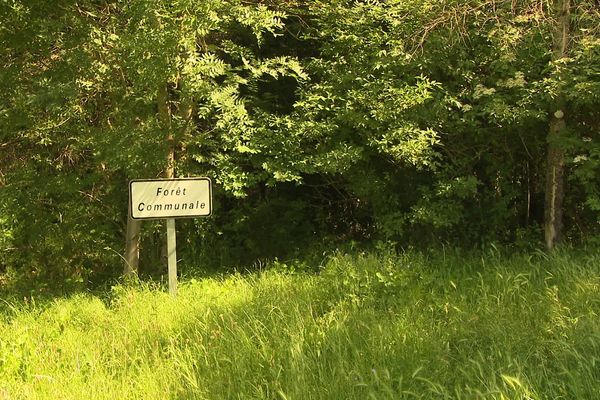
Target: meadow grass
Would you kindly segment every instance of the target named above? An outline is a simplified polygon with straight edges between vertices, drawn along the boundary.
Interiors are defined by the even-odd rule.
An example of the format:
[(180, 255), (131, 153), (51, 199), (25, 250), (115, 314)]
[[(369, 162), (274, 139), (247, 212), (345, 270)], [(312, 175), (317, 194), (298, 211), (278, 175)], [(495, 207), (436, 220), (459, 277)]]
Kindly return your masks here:
[(0, 399), (441, 399), (600, 399), (600, 256), (591, 252), (558, 252), (550, 256), (543, 253), (505, 257), (493, 252), (480, 256), (455, 254), (390, 254), (336, 255), (329, 258), (317, 273), (290, 273), (281, 263), (258, 273), (183, 281), (177, 298), (171, 298), (163, 289), (149, 285), (119, 285), (103, 296), (79, 294), (42, 303), (0, 300)]

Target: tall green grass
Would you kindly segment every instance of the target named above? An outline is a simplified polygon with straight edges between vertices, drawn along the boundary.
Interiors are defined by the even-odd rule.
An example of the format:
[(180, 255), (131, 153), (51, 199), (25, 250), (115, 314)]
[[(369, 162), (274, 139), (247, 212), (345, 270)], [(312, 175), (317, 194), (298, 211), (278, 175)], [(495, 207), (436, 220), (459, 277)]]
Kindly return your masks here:
[(281, 264), (256, 274), (183, 281), (176, 300), (158, 288), (147, 286), (118, 286), (102, 297), (82, 294), (41, 304), (4, 301), (0, 307), (0, 399), (472, 399), (600, 399), (600, 256), (571, 252), (503, 257), (494, 252), (481, 256), (455, 254), (335, 255), (316, 273), (289, 273)]

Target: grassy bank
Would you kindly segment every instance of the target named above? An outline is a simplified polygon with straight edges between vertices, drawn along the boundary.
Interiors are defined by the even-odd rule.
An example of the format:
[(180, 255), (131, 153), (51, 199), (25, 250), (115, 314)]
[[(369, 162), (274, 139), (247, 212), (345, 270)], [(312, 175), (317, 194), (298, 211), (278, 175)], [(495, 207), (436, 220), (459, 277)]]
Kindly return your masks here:
[(549, 257), (538, 254), (508, 258), (490, 254), (483, 257), (406, 254), (398, 256), (335, 256), (328, 260), (319, 273), (290, 273), (280, 266), (262, 273), (183, 282), (176, 300), (156, 288), (118, 286), (104, 296), (78, 295), (45, 303), (0, 301), (0, 399), (11, 399), (436, 399), (595, 399), (600, 394), (600, 255), (563, 253)]

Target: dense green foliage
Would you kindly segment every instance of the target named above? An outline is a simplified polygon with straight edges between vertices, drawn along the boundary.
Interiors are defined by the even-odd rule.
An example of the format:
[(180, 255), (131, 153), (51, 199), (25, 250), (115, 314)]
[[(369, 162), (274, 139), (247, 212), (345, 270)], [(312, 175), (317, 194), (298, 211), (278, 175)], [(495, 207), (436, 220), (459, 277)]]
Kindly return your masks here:
[[(212, 219), (181, 222), (180, 255), (191, 265), (251, 264), (257, 259), (291, 257), (307, 250), (350, 242), (391, 242), (403, 247), (449, 244), (471, 247), (494, 241), (535, 248), (542, 237), (547, 142), (550, 118), (560, 109), (567, 126), (557, 145), (564, 150), (568, 181), (564, 206), (566, 240), (598, 240), (600, 207), (600, 94), (600, 16), (595, 0), (572, 1), (568, 57), (554, 59), (551, 44), (556, 21), (554, 2), (509, 0), (296, 1), (188, 0), (80, 1), (0, 0), (0, 271), (64, 281), (102, 280), (119, 273), (127, 213), (127, 182), (131, 179), (164, 176), (170, 149), (174, 144), (177, 176), (210, 176), (215, 182), (215, 210)], [(161, 226), (156, 223), (144, 223), (142, 246), (142, 271), (151, 273), (160, 262)]]
[(0, 302), (0, 397), (11, 399), (322, 399), (560, 399), (594, 399), (600, 391), (600, 324), (598, 316), (600, 301), (600, 260), (594, 255), (559, 253), (549, 257), (542, 252), (506, 259), (492, 251), (480, 258), (466, 254), (332, 256), (325, 262), (320, 274), (290, 273), (290, 265), (270, 265), (268, 272), (218, 279), (186, 280), (176, 300), (157, 289), (117, 286), (104, 296), (78, 295), (49, 302), (34, 299)]
[[(318, 133), (329, 160), (339, 160), (333, 168), (326, 163), (319, 171), (341, 173), (353, 197), (368, 209), (378, 235), (391, 239), (420, 243), (437, 239), (467, 242), (496, 240), (512, 242), (520, 238), (535, 240), (537, 227), (543, 222), (545, 157), (549, 115), (554, 112), (557, 99), (566, 97), (565, 112), (569, 131), (562, 146), (570, 150), (569, 166), (573, 171), (567, 209), (572, 238), (591, 233), (598, 224), (591, 193), (599, 182), (581, 180), (583, 174), (594, 180), (596, 164), (591, 158), (598, 129), (598, 29), (600, 18), (594, 3), (577, 2), (578, 10), (574, 15), (571, 58), (552, 61), (553, 8), (540, 2), (518, 1), (433, 2), (425, 1), (359, 2), (316, 2), (313, 29), (314, 40), (322, 45), (320, 55), (311, 59), (307, 69), (316, 80), (302, 87), (301, 100), (296, 105), (298, 117)], [(296, 152), (313, 149), (300, 125), (290, 123), (301, 128), (301, 141)], [(307, 162), (312, 168), (319, 163)]]

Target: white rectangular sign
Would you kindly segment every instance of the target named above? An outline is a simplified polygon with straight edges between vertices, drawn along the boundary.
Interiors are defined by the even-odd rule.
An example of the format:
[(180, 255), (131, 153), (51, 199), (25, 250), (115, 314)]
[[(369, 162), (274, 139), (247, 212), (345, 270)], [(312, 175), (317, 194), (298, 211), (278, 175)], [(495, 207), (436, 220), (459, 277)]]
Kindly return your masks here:
[(176, 179), (144, 180), (130, 180), (130, 194), (131, 218), (138, 219), (179, 218), (209, 216), (212, 211), (212, 193), (211, 182), (209, 178), (180, 178)]

